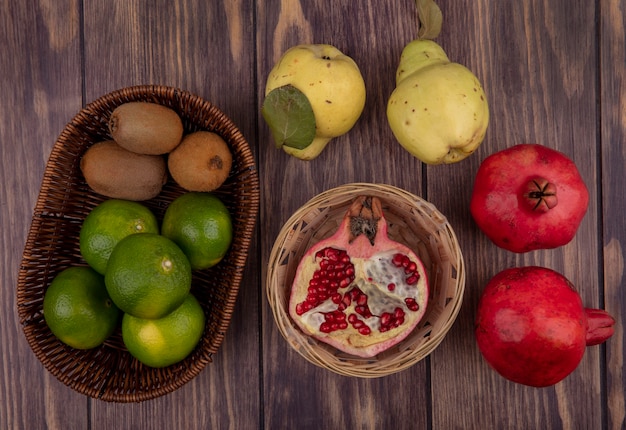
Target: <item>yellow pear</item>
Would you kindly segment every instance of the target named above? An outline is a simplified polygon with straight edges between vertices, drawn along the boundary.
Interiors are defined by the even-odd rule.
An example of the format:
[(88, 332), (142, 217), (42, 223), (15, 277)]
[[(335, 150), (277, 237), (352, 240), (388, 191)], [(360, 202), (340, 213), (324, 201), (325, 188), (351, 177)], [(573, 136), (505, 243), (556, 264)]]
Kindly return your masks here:
[(474, 74), (464, 66), (450, 61), (441, 47), (433, 41), (419, 39), (411, 42), (404, 48), (396, 75), (396, 87), (388, 100), (387, 115), (390, 126), (396, 138), (403, 147), (420, 160), (428, 164), (454, 163), (462, 160), (475, 151), (484, 139), (489, 120), (489, 110), (486, 96), (480, 82)]
[(281, 147), (289, 154), (302, 159), (310, 160), (318, 156), (332, 138), (345, 134), (352, 128), (362, 113), (365, 103), (366, 93), (364, 80), (355, 61), (333, 46), (325, 44), (302, 44), (288, 49), (269, 73), (266, 84), (265, 95), (278, 88), (290, 85), (296, 88), (305, 95), (311, 106), (315, 119), (315, 136), (310, 144), (302, 150), (285, 145)]

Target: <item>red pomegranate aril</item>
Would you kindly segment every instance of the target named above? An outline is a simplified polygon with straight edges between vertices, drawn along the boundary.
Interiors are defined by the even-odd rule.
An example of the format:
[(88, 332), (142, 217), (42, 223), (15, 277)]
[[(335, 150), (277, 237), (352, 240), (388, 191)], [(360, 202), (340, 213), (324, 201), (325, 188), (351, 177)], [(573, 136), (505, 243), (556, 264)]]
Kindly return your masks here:
[(405, 303), (409, 309), (410, 310), (415, 312), (419, 310), (419, 305), (415, 299), (409, 297), (405, 299)]
[(343, 296), (342, 303), (347, 307), (349, 306), (351, 302), (351, 298), (349, 293), (347, 293)]
[(406, 279), (406, 283), (409, 285), (414, 285), (418, 282), (419, 278), (419, 274), (415, 274), (410, 276)]
[(395, 254), (392, 258), (392, 264), (397, 267), (402, 267), (402, 265), (404, 258), (404, 256), (405, 255), (397, 253), (399, 254)]
[(417, 270), (417, 266), (415, 262), (410, 261), (406, 268), (405, 269), (405, 274), (409, 274), (413, 273)]
[(390, 283), (387, 285), (387, 289), (392, 292), (394, 291), (396, 286), (395, 283)]
[(363, 335), (367, 335), (371, 334), (371, 329), (366, 325), (364, 325), (358, 329), (358, 332)]
[(367, 297), (366, 295), (361, 293), (357, 298), (356, 301), (357, 305), (362, 306), (366, 305), (367, 303)]
[(359, 314), (367, 318), (367, 317), (371, 316), (371, 312), (369, 310), (367, 306), (363, 305), (359, 305), (355, 307), (355, 311)]
[(392, 316), (390, 313), (386, 313), (386, 312), (382, 314), (380, 318), (380, 322), (381, 326), (385, 327), (388, 326), (391, 320)]

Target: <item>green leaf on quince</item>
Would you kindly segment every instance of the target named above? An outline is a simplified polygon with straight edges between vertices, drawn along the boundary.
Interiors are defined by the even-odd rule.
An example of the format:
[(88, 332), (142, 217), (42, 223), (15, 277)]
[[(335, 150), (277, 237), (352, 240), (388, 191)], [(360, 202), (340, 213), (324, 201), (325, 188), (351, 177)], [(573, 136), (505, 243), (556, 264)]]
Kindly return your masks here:
[(263, 117), (269, 126), (275, 141), (277, 147), (279, 148), (283, 145), (298, 149), (303, 149), (309, 146), (315, 138), (316, 130), (315, 117), (310, 103), (306, 95), (292, 85), (288, 85), (276, 88), (267, 95), (263, 103), (261, 110)]

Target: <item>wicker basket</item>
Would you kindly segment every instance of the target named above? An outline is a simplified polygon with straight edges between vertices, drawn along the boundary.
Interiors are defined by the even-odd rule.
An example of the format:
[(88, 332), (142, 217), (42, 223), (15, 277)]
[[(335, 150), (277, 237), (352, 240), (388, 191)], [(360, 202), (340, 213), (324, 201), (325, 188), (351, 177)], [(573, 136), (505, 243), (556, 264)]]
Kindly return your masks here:
[[(181, 89), (159, 86), (136, 86), (109, 93), (86, 106), (65, 127), (53, 148), (47, 164), (24, 251), (18, 279), (17, 300), (19, 318), (29, 344), (38, 358), (48, 370), (64, 384), (85, 395), (111, 402), (140, 402), (172, 392), (192, 379), (209, 363), (221, 344), (231, 319), (259, 209), (259, 183), (253, 155), (246, 140), (233, 123), (214, 105)], [(233, 215), (234, 239), (229, 252), (216, 268), (194, 272), (192, 290), (204, 309), (207, 319), (203, 337), (194, 351), (183, 362), (161, 369), (155, 369), (143, 365), (132, 357), (123, 346), (120, 329), (102, 346), (86, 351), (73, 349), (63, 344), (50, 332), (43, 318), (42, 309), (44, 292), (56, 274), (66, 267), (86, 264), (80, 255), (78, 238), (82, 221), (91, 210), (106, 198), (93, 192), (86, 184), (80, 171), (79, 162), (86, 149), (95, 142), (110, 138), (106, 122), (115, 107), (129, 101), (148, 101), (168, 106), (180, 115), (186, 133), (201, 130), (214, 131), (224, 138), (233, 153), (233, 166), (227, 181), (215, 194), (221, 198)], [(161, 219), (168, 203), (185, 192), (170, 179), (158, 196), (144, 203)]]
[[(311, 199), (288, 220), (278, 235), (270, 255), (266, 284), (266, 294), (280, 333), (296, 351), (313, 364), (342, 375), (369, 378), (386, 376), (408, 368), (429, 354), (437, 347), (453, 324), (461, 306), (465, 281), (464, 262), (455, 234), (446, 219), (433, 205), (414, 195), (398, 188), (387, 185), (355, 183), (328, 190)], [(291, 319), (288, 312), (288, 305), (291, 287), (299, 261), (311, 246), (335, 232), (351, 203), (359, 195), (376, 196), (380, 198), (389, 227), (389, 237), (404, 244), (415, 251), (423, 262), (427, 272), (430, 286), (429, 304), (425, 315), (418, 325), (405, 340), (375, 357), (367, 359), (346, 354), (303, 333)]]

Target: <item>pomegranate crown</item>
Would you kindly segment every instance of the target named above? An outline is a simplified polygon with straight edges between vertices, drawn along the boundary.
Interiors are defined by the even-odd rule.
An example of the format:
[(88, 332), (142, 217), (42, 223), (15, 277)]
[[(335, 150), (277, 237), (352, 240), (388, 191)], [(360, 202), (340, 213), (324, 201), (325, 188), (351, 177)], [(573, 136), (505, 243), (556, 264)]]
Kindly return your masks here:
[(353, 242), (358, 236), (363, 235), (367, 238), (371, 245), (374, 245), (378, 229), (378, 223), (383, 216), (381, 203), (378, 198), (370, 196), (358, 196), (349, 209), (347, 215), (350, 221), (350, 234), (349, 243)]

